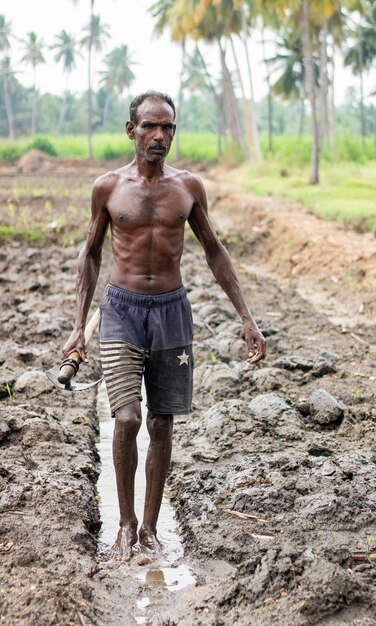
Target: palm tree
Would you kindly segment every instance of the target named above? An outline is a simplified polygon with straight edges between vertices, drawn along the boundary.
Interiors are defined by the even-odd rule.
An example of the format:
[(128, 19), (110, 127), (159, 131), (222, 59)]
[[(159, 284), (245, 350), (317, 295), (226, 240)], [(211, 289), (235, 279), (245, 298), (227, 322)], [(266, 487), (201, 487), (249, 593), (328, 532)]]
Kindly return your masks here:
[[(186, 34), (180, 26), (180, 15), (174, 16), (174, 11), (176, 7), (176, 0), (158, 0), (148, 9), (156, 21), (154, 28), (154, 33), (158, 36), (162, 34), (167, 28), (170, 28), (172, 39), (181, 43), (181, 66), (179, 80), (177, 111), (177, 115), (179, 117), (179, 122), (181, 122), (181, 114), (183, 102), (183, 91), (184, 93), (183, 78), (184, 68), (186, 53)], [(175, 158), (180, 159), (180, 137), (181, 123), (178, 123), (175, 136)]]
[(368, 0), (368, 9), (363, 18), (359, 24), (354, 23), (348, 33), (348, 38), (354, 42), (346, 48), (344, 60), (344, 64), (351, 67), (354, 74), (359, 75), (360, 91), (360, 98), (359, 102), (360, 106), (361, 134), (364, 148), (366, 131), (365, 124), (364, 101), (364, 72), (370, 69), (376, 56), (376, 0)]
[[(305, 108), (305, 77), (302, 46), (302, 41), (298, 34), (294, 29), (283, 33), (280, 38), (276, 40), (277, 50), (275, 56), (266, 59), (266, 63), (271, 67), (271, 75), (278, 75), (271, 87), (274, 94), (286, 100), (300, 100), (301, 104), (301, 114), (299, 126), (299, 135), (303, 133), (303, 128)], [(316, 88), (319, 84), (319, 67), (316, 55), (313, 58), (315, 77), (315, 82)]]
[(83, 30), (85, 34), (81, 41), (81, 45), (87, 48), (88, 52), (88, 63), (87, 67), (88, 77), (88, 118), (87, 129), (89, 152), (89, 158), (93, 159), (92, 138), (93, 99), (92, 86), (92, 54), (93, 50), (97, 51), (101, 51), (103, 48), (105, 40), (110, 36), (107, 25), (101, 24), (100, 16), (93, 14), (93, 10), (94, 0), (91, 0), (91, 7), (90, 20)]
[(11, 95), (9, 87), (9, 80), (12, 74), (10, 63), (10, 59), (7, 53), (11, 46), (10, 39), (12, 35), (11, 28), (11, 23), (7, 21), (4, 15), (0, 15), (0, 53), (1, 73), (3, 81), (4, 99), (5, 103), (8, 127), (8, 133), (9, 139), (13, 140), (15, 136), (14, 127), (14, 121), (12, 104)]
[(132, 58), (127, 45), (124, 44), (115, 48), (105, 57), (104, 61), (106, 66), (104, 70), (100, 72), (102, 77), (100, 82), (104, 87), (106, 91), (106, 98), (103, 113), (102, 126), (106, 124), (110, 100), (113, 92), (116, 92), (120, 97), (126, 88), (131, 86), (135, 78), (132, 68), (136, 63)]
[(294, 29), (299, 29), (301, 36), (303, 56), (305, 87), (305, 92), (310, 105), (312, 135), (311, 168), (309, 180), (310, 184), (318, 184), (319, 180), (319, 154), (320, 150), (319, 135), (319, 128), (317, 108), (314, 63), (314, 50), (318, 47), (317, 32), (314, 28), (322, 17), (326, 19), (332, 14), (337, 5), (336, 0), (276, 0), (274, 7), (275, 13), (285, 24), (286, 22)]
[(219, 91), (215, 85), (204, 58), (197, 43), (196, 44), (192, 54), (187, 54), (183, 68), (183, 78), (182, 82), (183, 88), (193, 93), (198, 91), (202, 94), (211, 93), (215, 102), (217, 110), (217, 150), (218, 158), (221, 154), (221, 140), (224, 133), (223, 102)]
[(57, 51), (53, 58), (57, 63), (62, 62), (63, 66), (63, 70), (66, 75), (65, 85), (62, 105), (56, 130), (56, 134), (60, 133), (64, 121), (68, 90), (68, 78), (70, 74), (76, 66), (76, 55), (80, 54), (77, 50), (77, 43), (74, 37), (65, 30), (63, 30), (55, 36), (55, 43), (51, 45), (51, 49)]
[(196, 42), (200, 40), (217, 43), (219, 49), (222, 72), (223, 100), (229, 124), (231, 137), (244, 153), (244, 134), (241, 124), (232, 78), (227, 66), (225, 45), (223, 39), (232, 33), (239, 32), (241, 28), (240, 12), (233, 6), (233, 0), (173, 0), (159, 0), (153, 4), (150, 10), (157, 19), (157, 28), (162, 30), (168, 26), (173, 41), (184, 42), (187, 37), (192, 37)]
[(44, 44), (43, 39), (39, 39), (37, 34), (33, 31), (27, 32), (26, 39), (21, 41), (25, 53), (21, 60), (22, 61), (32, 66), (33, 74), (33, 97), (31, 117), (31, 135), (35, 134), (37, 122), (37, 113), (38, 95), (36, 79), (36, 69), (38, 65), (45, 63), (45, 59), (43, 53)]

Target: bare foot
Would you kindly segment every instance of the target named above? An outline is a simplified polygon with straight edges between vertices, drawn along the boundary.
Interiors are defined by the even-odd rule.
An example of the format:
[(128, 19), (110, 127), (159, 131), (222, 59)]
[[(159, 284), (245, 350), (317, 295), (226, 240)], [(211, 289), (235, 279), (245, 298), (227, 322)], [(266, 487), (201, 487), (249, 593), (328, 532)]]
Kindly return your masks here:
[(117, 538), (109, 553), (109, 558), (114, 560), (129, 561), (132, 556), (132, 547), (136, 544), (138, 539), (136, 530), (132, 525), (126, 524), (128, 525), (121, 526), (118, 532)]
[(141, 525), (139, 532), (139, 541), (140, 545), (146, 547), (154, 552), (160, 552), (161, 548), (161, 544), (157, 538), (157, 531), (155, 530), (148, 529)]

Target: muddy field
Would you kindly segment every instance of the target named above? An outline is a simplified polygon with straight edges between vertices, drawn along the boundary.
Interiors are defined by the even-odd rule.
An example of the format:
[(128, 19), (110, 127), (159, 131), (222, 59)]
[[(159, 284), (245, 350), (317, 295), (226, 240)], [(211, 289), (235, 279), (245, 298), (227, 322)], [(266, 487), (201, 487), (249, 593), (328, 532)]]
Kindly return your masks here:
[[(183, 271), (194, 313), (195, 333), (195, 387), (194, 414), (175, 419), (173, 463), (168, 483), (184, 546), (184, 563), (190, 566), (197, 582), (181, 590), (141, 580), (140, 570), (154, 567), (150, 556), (136, 555), (129, 565), (108, 562), (99, 542), (100, 521), (96, 483), (101, 467), (96, 449), (99, 433), (95, 391), (67, 394), (53, 388), (43, 373), (58, 362), (73, 321), (75, 270), (80, 238), (85, 233), (91, 182), (105, 167), (58, 162), (42, 172), (17, 174), (14, 168), (0, 171), (1, 222), (19, 228), (38, 226), (49, 242), (42, 247), (18, 241), (2, 244), (0, 252), (0, 413), (0, 624), (7, 626), (126, 626), (138, 623), (156, 626), (234, 625), (245, 626), (364, 625), (375, 624), (376, 481), (375, 336), (374, 306), (376, 242), (373, 236), (354, 233), (319, 220), (301, 207), (271, 199), (259, 200), (221, 182), (219, 172), (204, 173), (214, 220), (233, 257), (249, 303), (267, 337), (268, 356), (261, 367), (250, 369), (244, 363), (245, 352), (238, 317), (208, 271), (201, 250), (188, 231)], [(90, 348), (90, 363), (79, 376), (93, 380), (100, 375), (97, 339)], [(98, 304), (108, 273), (110, 253), (106, 251), (94, 305)], [(145, 610), (140, 612), (140, 600), (146, 597)]]

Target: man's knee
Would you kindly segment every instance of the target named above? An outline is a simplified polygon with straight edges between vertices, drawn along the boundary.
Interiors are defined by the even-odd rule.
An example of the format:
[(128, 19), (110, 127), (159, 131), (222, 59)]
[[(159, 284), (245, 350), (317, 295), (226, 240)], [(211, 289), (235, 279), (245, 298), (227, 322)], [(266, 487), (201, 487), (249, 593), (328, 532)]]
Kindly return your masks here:
[(129, 404), (123, 406), (116, 410), (115, 415), (115, 427), (125, 433), (130, 434), (137, 434), (141, 425), (141, 410), (139, 401), (136, 401)]
[(147, 418), (147, 426), (150, 437), (152, 441), (161, 442), (168, 440), (172, 436), (173, 422), (173, 415), (161, 415), (155, 414), (150, 411), (149, 410)]

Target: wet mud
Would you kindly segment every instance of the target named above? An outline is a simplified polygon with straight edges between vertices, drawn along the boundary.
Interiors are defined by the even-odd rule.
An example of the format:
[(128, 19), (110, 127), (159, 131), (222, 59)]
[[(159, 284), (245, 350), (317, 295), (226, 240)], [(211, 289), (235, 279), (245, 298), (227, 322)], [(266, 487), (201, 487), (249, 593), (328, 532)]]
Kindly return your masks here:
[[(27, 219), (51, 229), (50, 243), (42, 248), (16, 241), (2, 245), (0, 253), (0, 413), (0, 623), (9, 626), (124, 626), (135, 624), (170, 625), (304, 626), (309, 624), (364, 625), (374, 624), (376, 575), (373, 554), (376, 548), (375, 499), (376, 439), (374, 318), (347, 314), (347, 322), (332, 315), (336, 299), (342, 312), (346, 297), (335, 282), (329, 295), (331, 314), (309, 294), (322, 292), (323, 283), (306, 271), (306, 288), (265, 253), (272, 233), (262, 228), (263, 208), (256, 203), (249, 231), (228, 226), (221, 211), (214, 216), (233, 256), (249, 303), (268, 341), (268, 356), (259, 368), (247, 368), (241, 325), (233, 309), (207, 269), (202, 251), (188, 233), (183, 263), (184, 275), (195, 318), (195, 394), (193, 415), (175, 418), (173, 461), (167, 488), (176, 513), (184, 554), (173, 562), (191, 568), (196, 582), (182, 589), (175, 583), (179, 576), (164, 581), (158, 572), (166, 557), (136, 554), (129, 565), (107, 562), (103, 546), (97, 481), (101, 468), (97, 447), (100, 428), (95, 390), (72, 393), (54, 389), (43, 374), (60, 361), (60, 350), (71, 329), (74, 304), (77, 222), (57, 222), (58, 213), (70, 206), (69, 196), (88, 202), (90, 174), (61, 169), (49, 177), (53, 209), (45, 203), (46, 181), (29, 175), (19, 187), (44, 185), (39, 200), (31, 198)], [(82, 380), (96, 379), (100, 374), (97, 340), (92, 341), (89, 364), (77, 375)], [(2, 213), (6, 215), (15, 179), (11, 172), (1, 176)], [(109, 255), (107, 249), (94, 305), (98, 303), (108, 273)], [(352, 291), (350, 301), (369, 302), (368, 293), (360, 284), (358, 291)], [(79, 230), (84, 230), (88, 211), (81, 210)], [(230, 194), (223, 190), (226, 204), (235, 213)], [(65, 238), (65, 248), (54, 240), (57, 233)]]

